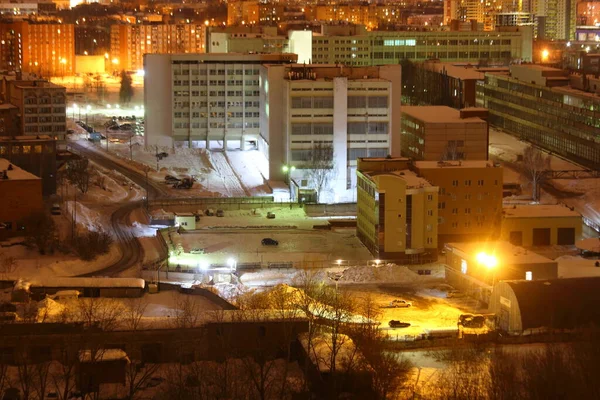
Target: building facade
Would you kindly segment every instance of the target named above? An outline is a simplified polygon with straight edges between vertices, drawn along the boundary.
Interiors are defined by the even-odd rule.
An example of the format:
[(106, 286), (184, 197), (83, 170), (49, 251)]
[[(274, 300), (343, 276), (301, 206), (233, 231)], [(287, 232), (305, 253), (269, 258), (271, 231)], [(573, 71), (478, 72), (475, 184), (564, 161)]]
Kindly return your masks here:
[[(376, 258), (384, 260), (393, 260), (408, 263), (425, 263), (437, 260), (437, 214), (438, 188), (408, 169), (390, 171), (383, 159), (359, 160), (357, 172), (357, 236)], [(408, 168), (408, 159), (403, 160)], [(403, 163), (395, 160), (396, 165)]]
[(590, 168), (597, 169), (600, 164), (600, 143), (596, 140), (600, 126), (600, 100), (590, 92), (576, 89), (569, 85), (569, 78), (565, 72), (556, 69), (534, 65), (512, 65), (509, 74), (495, 73), (486, 73), (484, 84), (478, 87), (484, 106), (490, 111), (489, 122), (511, 134), (542, 148)]
[(168, 54), (191, 53), (205, 53), (206, 24), (160, 24), (119, 24), (111, 26), (110, 37), (110, 52), (109, 57), (114, 71), (127, 70), (139, 70), (143, 69), (145, 54)]
[(420, 176), (439, 188), (438, 203), (438, 232), (440, 245), (453, 241), (463, 241), (488, 239), (492, 240), (499, 237), (502, 218), (502, 212), (503, 168), (495, 165), (489, 161), (447, 161), (443, 162), (425, 161), (418, 161), (413, 163), (412, 169)]
[(74, 74), (75, 68), (75, 53), (74, 24), (54, 24), (32, 23), (24, 21), (16, 22), (1, 22), (0, 27), (0, 69), (11, 71), (19, 71), (31, 73), (46, 77), (53, 76), (70, 76)]
[(283, 76), (282, 98), (269, 96), (268, 107), (270, 111), (269, 128), (271, 146), (276, 144), (275, 135), (282, 136), (285, 157), (281, 162), (269, 157), (271, 163), (296, 167), (290, 176), (299, 183), (300, 188), (310, 188), (311, 183), (305, 171), (310, 169), (315, 149), (330, 148), (333, 170), (328, 201), (354, 200), (356, 160), (361, 157), (385, 157), (389, 155), (400, 156), (400, 114), (393, 111), (401, 108), (401, 66), (363, 67), (348, 68), (330, 65), (291, 65), (266, 66), (267, 80), (272, 92), (278, 86), (279, 76)]
[(5, 87), (6, 92), (5, 96), (8, 101), (19, 109), (19, 113), (21, 117), (19, 135), (26, 136), (49, 135), (58, 140), (64, 140), (66, 133), (66, 88), (47, 81), (41, 80), (5, 80)]
[(359, 66), (397, 64), (406, 59), (421, 61), (429, 59), (438, 59), (442, 61), (457, 61), (477, 63), (481, 60), (517, 60), (530, 61), (532, 57), (532, 42), (531, 27), (517, 27), (512, 31), (496, 31), (492, 32), (462, 31), (369, 31), (357, 29), (348, 30), (340, 29), (323, 29), (322, 35), (313, 35), (313, 63), (322, 63), (329, 64), (342, 63), (346, 65)]
[(411, 158), (415, 160), (438, 161), (453, 160), (488, 160), (488, 123), (476, 115), (486, 114), (485, 110), (473, 109), (458, 110), (445, 106), (402, 106), (401, 132), (402, 136), (401, 144), (402, 148), (401, 152), (402, 156)]
[[(6, 238), (18, 234), (24, 226), (27, 218), (43, 210), (42, 195), (42, 184), (41, 179), (28, 172), (21, 169), (4, 158), (0, 158), (0, 193), (3, 193), (0, 197), (0, 238)], [(0, 157), (4, 156), (0, 152)]]
[(582, 228), (582, 219), (580, 214), (562, 205), (541, 205), (516, 205), (504, 207), (501, 235), (501, 240), (508, 241), (514, 245), (528, 247), (536, 246), (573, 245), (581, 238)]
[(19, 126), (20, 122), (19, 113), (19, 109), (15, 106), (9, 103), (0, 104), (0, 136), (15, 136), (19, 134)]

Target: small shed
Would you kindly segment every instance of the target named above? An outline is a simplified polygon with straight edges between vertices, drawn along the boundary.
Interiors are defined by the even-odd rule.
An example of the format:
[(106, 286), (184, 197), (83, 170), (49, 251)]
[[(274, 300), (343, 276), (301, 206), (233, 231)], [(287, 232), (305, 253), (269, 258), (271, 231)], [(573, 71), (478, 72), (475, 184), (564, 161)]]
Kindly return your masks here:
[(126, 384), (126, 368), (130, 361), (126, 353), (120, 349), (101, 349), (96, 351), (88, 350), (83, 350), (79, 352), (78, 374), (78, 389), (87, 393), (97, 391), (100, 385), (113, 383), (122, 384)]
[(194, 230), (196, 227), (196, 219), (194, 213), (182, 212), (180, 213), (175, 213), (175, 226), (179, 227), (184, 230)]
[(496, 314), (497, 328), (510, 333), (521, 333), (540, 328), (567, 330), (600, 325), (600, 277), (582, 278), (556, 279), (532, 281), (506, 281), (497, 283), (494, 287), (489, 306), (491, 312)]

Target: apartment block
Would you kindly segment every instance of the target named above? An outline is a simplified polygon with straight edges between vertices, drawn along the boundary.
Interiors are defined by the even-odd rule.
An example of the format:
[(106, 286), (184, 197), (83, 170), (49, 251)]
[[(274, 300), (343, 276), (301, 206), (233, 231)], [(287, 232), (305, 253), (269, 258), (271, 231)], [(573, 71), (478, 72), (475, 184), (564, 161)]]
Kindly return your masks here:
[(590, 168), (597, 169), (600, 164), (600, 143), (596, 140), (600, 126), (600, 99), (594, 93), (600, 86), (590, 84), (591, 78), (582, 79), (581, 75), (568, 75), (568, 72), (553, 68), (531, 64), (527, 65), (511, 65), (509, 74), (489, 72), (485, 74), (485, 83), (478, 87), (485, 106), (489, 111), (489, 123), (509, 133), (542, 148)]
[(401, 155), (416, 160), (436, 161), (451, 160), (488, 160), (488, 125), (486, 121), (478, 116), (487, 116), (487, 111), (483, 109), (473, 108), (458, 110), (445, 106), (403, 106), (401, 111), (402, 115), (401, 128)]
[(41, 179), (26, 171), (12, 164), (4, 158), (0, 158), (0, 193), (3, 193), (0, 197), (0, 238), (6, 238), (18, 234), (25, 225), (27, 218), (43, 210)]
[(40, 76), (69, 76), (74, 74), (75, 68), (75, 55), (74, 24), (57, 24), (32, 23), (25, 21), (16, 22), (1, 22), (0, 27), (0, 69), (14, 71), (34, 73)]
[(7, 101), (18, 108), (21, 119), (19, 135), (23, 136), (28, 135), (36, 136), (42, 134), (51, 136), (59, 140), (64, 140), (66, 133), (66, 91), (65, 87), (42, 80), (9, 80), (5, 78), (4, 87), (5, 92), (4, 95)]
[(110, 39), (110, 57), (114, 70), (143, 70), (144, 54), (170, 54), (205, 53), (206, 28), (205, 24), (174, 24), (152, 23), (150, 24), (120, 24), (111, 26)]
[(483, 1), (479, 0), (444, 0), (444, 21), (448, 26), (452, 20), (465, 21), (476, 21), (484, 26), (484, 30), (489, 31), (494, 30), (496, 15), (499, 13), (518, 12), (523, 11), (522, 6), (522, 2), (516, 2), (513, 0), (487, 0)]
[(19, 129), (20, 118), (19, 117), (19, 109), (15, 106), (9, 103), (0, 104), (0, 136), (9, 136), (18, 135)]
[(500, 226), (502, 215), (503, 168), (489, 161), (468, 161), (415, 161), (411, 167), (418, 175), (439, 188), (438, 205), (438, 227), (439, 243), (444, 244), (453, 241), (462, 241), (490, 239), (500, 236)]
[(312, 47), (313, 63), (328, 64), (342, 63), (349, 66), (360, 66), (398, 64), (404, 59), (422, 61), (429, 59), (438, 59), (442, 61), (459, 61), (477, 63), (481, 60), (495, 60), (499, 61), (514, 60), (530, 61), (532, 57), (532, 26), (514, 27), (509, 31), (478, 32), (474, 31), (444, 31), (440, 30), (422, 31), (367, 31), (364, 27), (348, 26), (328, 26), (324, 25), (320, 34), (314, 34)]
[(227, 25), (240, 25), (269, 24), (275, 24), (285, 20), (284, 16), (285, 8), (284, 4), (269, 3), (265, 3), (257, 1), (237, 1), (227, 2)]
[(402, 162), (408, 168), (408, 159), (399, 160), (395, 159), (389, 160), (384, 159), (358, 159), (357, 180), (357, 236), (376, 258), (380, 259), (414, 264), (435, 261), (437, 256), (438, 187), (433, 185), (407, 168), (390, 170), (386, 163), (393, 162), (397, 168)]

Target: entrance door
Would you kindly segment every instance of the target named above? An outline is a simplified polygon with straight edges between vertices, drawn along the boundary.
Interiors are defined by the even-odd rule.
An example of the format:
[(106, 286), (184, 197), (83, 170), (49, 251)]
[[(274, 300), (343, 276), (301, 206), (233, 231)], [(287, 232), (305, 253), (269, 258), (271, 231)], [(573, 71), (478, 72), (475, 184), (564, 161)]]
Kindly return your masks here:
[(522, 231), (511, 231), (510, 233), (509, 242), (514, 245), (517, 246), (522, 246)]

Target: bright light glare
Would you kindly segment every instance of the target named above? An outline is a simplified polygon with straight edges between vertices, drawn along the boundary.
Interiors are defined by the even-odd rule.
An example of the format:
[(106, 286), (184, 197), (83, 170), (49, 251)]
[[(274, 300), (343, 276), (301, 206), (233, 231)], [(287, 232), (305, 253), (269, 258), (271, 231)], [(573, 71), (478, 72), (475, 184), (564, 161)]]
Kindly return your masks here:
[(547, 60), (549, 56), (549, 51), (546, 49), (545, 48), (542, 52), (542, 58), (543, 60)]
[(138, 70), (137, 69), (136, 74), (137, 76), (142, 77), (145, 75), (145, 71), (142, 69)]
[(235, 260), (233, 258), (229, 258), (227, 262), (227, 263), (229, 267), (233, 267), (235, 264)]
[(336, 261), (339, 266), (342, 262), (341, 258), (340, 260), (338, 260)]
[(481, 252), (476, 255), (476, 259), (478, 263), (490, 269), (494, 268), (497, 266), (498, 262), (497, 258), (484, 252)]
[(286, 173), (289, 171), (289, 167), (287, 166), (283, 166), (282, 168), (283, 172), (287, 172)]
[(204, 270), (208, 270), (209, 266), (209, 265), (206, 261), (202, 261), (198, 264), (200, 268), (200, 269)]

